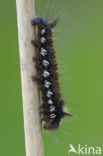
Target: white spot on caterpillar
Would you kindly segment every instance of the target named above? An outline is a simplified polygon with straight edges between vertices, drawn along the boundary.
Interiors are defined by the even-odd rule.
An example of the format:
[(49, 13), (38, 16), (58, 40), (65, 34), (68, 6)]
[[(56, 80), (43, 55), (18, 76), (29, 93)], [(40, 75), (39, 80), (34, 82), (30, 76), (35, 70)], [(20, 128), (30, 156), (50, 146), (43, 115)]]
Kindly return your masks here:
[(52, 113), (54, 114), (50, 114), (50, 118), (55, 118), (56, 116), (56, 114)]
[(47, 97), (52, 97), (50, 96), (54, 94), (50, 91), (47, 92)]
[(50, 74), (48, 71), (44, 70), (42, 75), (43, 75), (44, 78), (47, 78)]
[(48, 104), (52, 105), (53, 103), (53, 101), (52, 100), (48, 100)]
[(44, 35), (46, 31), (44, 30), (46, 29), (42, 29), (41, 34)]
[(46, 41), (47, 40), (43, 37), (40, 39), (41, 43), (45, 43)]
[(43, 64), (46, 68), (49, 64), (49, 62), (45, 60), (43, 60)]
[(49, 110), (51, 112), (55, 111), (55, 106), (51, 106)]
[(41, 48), (40, 53), (43, 57), (44, 56), (47, 55), (47, 51), (43, 48)]
[(49, 81), (45, 80), (45, 85), (44, 83), (45, 88), (49, 88), (49, 87), (51, 84)]

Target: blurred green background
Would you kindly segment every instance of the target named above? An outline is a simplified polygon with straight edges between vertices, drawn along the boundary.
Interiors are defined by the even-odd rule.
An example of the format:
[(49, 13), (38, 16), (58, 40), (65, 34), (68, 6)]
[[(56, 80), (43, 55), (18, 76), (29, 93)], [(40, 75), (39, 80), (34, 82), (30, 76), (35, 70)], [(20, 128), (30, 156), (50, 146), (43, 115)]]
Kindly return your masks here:
[[(64, 100), (66, 101), (66, 105), (75, 118), (67, 118), (62, 122), (61, 126), (57, 131), (53, 132), (48, 132), (43, 130), (43, 135), (45, 151), (45, 156), (57, 156), (55, 155), (63, 156), (74, 155), (72, 154), (68, 154), (69, 144), (72, 144), (77, 150), (77, 145), (80, 144), (83, 146), (86, 144), (89, 146), (103, 146), (103, 79), (103, 0), (56, 0), (53, 7), (51, 7), (51, 1), (49, 5), (54, 15), (51, 17), (55, 17), (59, 14), (64, 14), (55, 30), (56, 31), (60, 30), (60, 32), (55, 33), (54, 38), (55, 36), (58, 57), (59, 61), (59, 66), (64, 65), (64, 68), (60, 68), (60, 71), (64, 71), (61, 75), (62, 79), (62, 85), (64, 96)], [(25, 156), (24, 129), (23, 124), (22, 102), (21, 91), (20, 73), (19, 58), (18, 40), (17, 31), (16, 5), (14, 0), (1, 0), (0, 3), (0, 156)], [(41, 3), (46, 7), (47, 1), (36, 0), (36, 10), (42, 6)], [(53, 10), (55, 5), (55, 11)]]

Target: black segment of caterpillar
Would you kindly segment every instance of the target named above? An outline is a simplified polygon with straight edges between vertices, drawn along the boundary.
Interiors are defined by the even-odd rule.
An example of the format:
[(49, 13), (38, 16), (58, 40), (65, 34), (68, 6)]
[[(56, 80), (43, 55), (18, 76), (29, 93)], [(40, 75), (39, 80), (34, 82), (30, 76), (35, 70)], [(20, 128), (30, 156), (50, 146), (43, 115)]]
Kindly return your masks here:
[(42, 17), (40, 16), (39, 16), (32, 20), (32, 24), (34, 27), (37, 26), (37, 40), (32, 40), (32, 44), (37, 48), (37, 54), (34, 58), (34, 60), (36, 63), (37, 72), (38, 74), (37, 75), (32, 77), (35, 82), (37, 80), (39, 83), (41, 93), (42, 97), (42, 104), (40, 107), (41, 116), (41, 120), (44, 121), (44, 129), (52, 130), (58, 128), (61, 120), (64, 116), (70, 116), (72, 115), (68, 113), (63, 110), (64, 101), (62, 99), (60, 88), (58, 80), (58, 66), (56, 62), (56, 54), (54, 48), (52, 36), (53, 34), (52, 29), (58, 22), (58, 18), (51, 23), (50, 23)]

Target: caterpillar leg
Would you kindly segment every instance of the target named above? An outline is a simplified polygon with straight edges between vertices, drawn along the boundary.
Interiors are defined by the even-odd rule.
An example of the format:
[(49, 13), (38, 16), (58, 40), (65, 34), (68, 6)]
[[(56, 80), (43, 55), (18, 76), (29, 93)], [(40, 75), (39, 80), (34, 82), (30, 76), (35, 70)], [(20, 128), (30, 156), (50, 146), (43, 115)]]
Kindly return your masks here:
[(40, 104), (39, 108), (41, 109), (45, 108), (45, 105), (44, 104)]
[(48, 120), (46, 118), (46, 117), (41, 117), (40, 122)]
[(31, 44), (35, 46), (37, 48), (41, 47), (40, 46), (40, 43), (36, 40), (31, 40)]
[(41, 60), (39, 59), (41, 58), (37, 55), (38, 56), (34, 56), (32, 59), (34, 62), (37, 61)]
[(32, 80), (35, 81), (41, 81), (42, 79), (40, 75), (34, 75), (36, 76), (32, 76)]
[(35, 68), (38, 70), (42, 70), (42, 68), (39, 64), (35, 64)]

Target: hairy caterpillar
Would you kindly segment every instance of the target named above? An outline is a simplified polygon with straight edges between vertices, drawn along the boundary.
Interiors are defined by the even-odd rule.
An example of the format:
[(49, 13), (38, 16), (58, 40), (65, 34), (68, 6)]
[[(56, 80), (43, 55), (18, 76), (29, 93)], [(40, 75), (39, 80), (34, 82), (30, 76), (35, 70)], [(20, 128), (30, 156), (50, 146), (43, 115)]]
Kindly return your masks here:
[(42, 100), (43, 102), (40, 108), (41, 109), (40, 111), (42, 115), (41, 118), (41, 120), (45, 122), (44, 124), (44, 128), (52, 130), (58, 128), (61, 120), (64, 116), (71, 116), (71, 114), (63, 110), (64, 101), (63, 101), (58, 80), (58, 67), (56, 59), (56, 53), (54, 49), (53, 41), (52, 37), (53, 33), (52, 30), (56, 25), (58, 22), (58, 18), (51, 23), (50, 23), (42, 17), (41, 16), (37, 16), (33, 21), (32, 19), (32, 24), (35, 28), (36, 25), (38, 30), (37, 33), (37, 40), (32, 40), (32, 44), (37, 48), (37, 56), (34, 57), (34, 61), (36, 61), (36, 66), (38, 74), (37, 75), (32, 77), (34, 81), (36, 80), (39, 82), (40, 90), (42, 94)]

